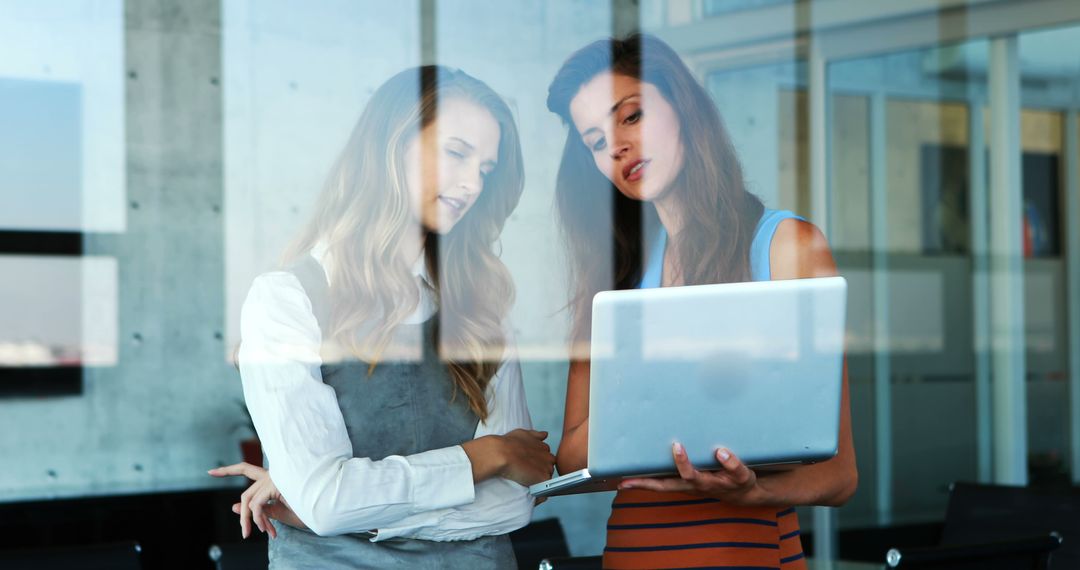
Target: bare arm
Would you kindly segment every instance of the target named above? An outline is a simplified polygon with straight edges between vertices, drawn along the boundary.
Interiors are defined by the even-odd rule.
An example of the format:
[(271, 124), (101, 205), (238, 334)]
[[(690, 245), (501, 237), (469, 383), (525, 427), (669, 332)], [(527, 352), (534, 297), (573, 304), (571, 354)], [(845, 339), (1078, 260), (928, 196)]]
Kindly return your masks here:
[(543, 481), (551, 476), (552, 461), (549, 446), (542, 441), (547, 437), (548, 433), (525, 429), (517, 429), (504, 435), (488, 435), (462, 443), (461, 446), (469, 458), (472, 468), (474, 484), (496, 477), (504, 477), (525, 486)]
[[(847, 368), (845, 359), (843, 370), (840, 425), (837, 455), (830, 460), (762, 477), (759, 481), (769, 502), (782, 505), (805, 504), (836, 506), (842, 505), (854, 494), (858, 480), (852, 434)], [(825, 236), (812, 224), (790, 218), (779, 225), (770, 248), (770, 268), (773, 280), (834, 276), (839, 274)]]
[(570, 363), (568, 378), (562, 438), (558, 449), (556, 462), (559, 473), (564, 474), (586, 468), (588, 451), (590, 365), (588, 360), (575, 360)]

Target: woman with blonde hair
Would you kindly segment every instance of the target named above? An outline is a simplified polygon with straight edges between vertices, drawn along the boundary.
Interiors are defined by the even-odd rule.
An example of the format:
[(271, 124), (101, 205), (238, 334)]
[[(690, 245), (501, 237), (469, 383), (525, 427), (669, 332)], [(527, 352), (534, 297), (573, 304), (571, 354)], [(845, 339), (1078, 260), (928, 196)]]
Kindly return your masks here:
[(256, 278), (242, 309), (239, 361), (245, 397), (269, 464), (269, 471), (243, 463), (210, 471), (214, 476), (243, 475), (255, 481), (236, 506), (246, 538), (252, 521), (270, 536), (271, 567), (403, 567), (504, 568), (515, 565), (507, 533), (528, 523), (533, 503), (525, 486), (550, 477), (554, 460), (541, 432), (531, 431), (520, 373), (506, 321), (515, 291), (509, 274), (493, 248), (524, 187), (519, 137), (509, 108), (487, 85), (457, 69), (427, 66), (398, 73), (374, 93), (330, 174), (311, 221), (286, 253), (283, 268)]
[[(588, 352), (579, 350), (588, 344), (592, 297), (601, 290), (673, 286), (836, 275), (836, 267), (824, 237), (813, 225), (789, 212), (768, 209), (745, 187), (740, 164), (713, 101), (671, 48), (652, 36), (636, 35), (627, 38), (597, 41), (572, 54), (550, 85), (547, 106), (569, 126), (556, 184), (558, 211), (570, 250), (575, 286), (571, 303), (574, 319), (575, 359), (570, 366), (562, 440), (558, 452), (558, 471), (567, 473), (586, 467), (590, 408)], [(673, 444), (672, 455), (680, 477), (623, 480), (613, 503), (604, 555), (604, 568), (659, 568), (740, 567), (796, 569), (805, 567), (794, 505), (843, 505), (857, 485), (845, 372), (838, 455), (829, 461), (778, 472), (754, 472), (727, 449), (717, 449), (711, 470), (697, 470), (679, 443)]]

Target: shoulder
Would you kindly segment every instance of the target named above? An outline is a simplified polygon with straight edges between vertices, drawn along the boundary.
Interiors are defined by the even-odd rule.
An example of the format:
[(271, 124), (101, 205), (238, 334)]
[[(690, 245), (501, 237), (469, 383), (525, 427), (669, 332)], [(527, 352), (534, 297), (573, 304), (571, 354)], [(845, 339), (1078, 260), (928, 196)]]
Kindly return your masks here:
[[(328, 253), (315, 248), (306, 256), (302, 256), (284, 268), (259, 274), (253, 281), (245, 302), (245, 306), (249, 304), (283, 307), (303, 306), (310, 310), (312, 306), (312, 295), (319, 298), (322, 293), (319, 284), (325, 287), (329, 280), (327, 265)], [(309, 291), (309, 287), (315, 288)]]
[(780, 222), (773, 236), (770, 248), (770, 268), (773, 279), (787, 279), (830, 276), (837, 275), (837, 271), (830, 247), (823, 233), (812, 223), (795, 218), (789, 218)]
[(269, 327), (311, 328), (314, 321), (311, 302), (297, 276), (289, 271), (272, 271), (257, 276), (253, 281), (241, 310), (241, 321), (242, 335), (246, 332), (250, 334), (262, 331)]
[(254, 302), (269, 302), (275, 304), (283, 302), (295, 302), (301, 297), (306, 298), (307, 296), (297, 276), (289, 271), (280, 270), (268, 272), (258, 275), (253, 281), (249, 289), (245, 305)]

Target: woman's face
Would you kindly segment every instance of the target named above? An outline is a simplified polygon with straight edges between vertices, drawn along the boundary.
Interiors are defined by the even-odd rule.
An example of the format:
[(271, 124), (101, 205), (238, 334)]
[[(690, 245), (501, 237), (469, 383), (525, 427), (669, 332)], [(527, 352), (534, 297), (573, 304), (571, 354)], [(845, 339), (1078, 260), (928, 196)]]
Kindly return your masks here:
[(574, 126), (591, 154), (598, 169), (627, 197), (639, 200), (652, 201), (662, 196), (673, 184), (682, 166), (683, 148), (680, 136), (680, 123), (674, 109), (653, 84), (622, 75), (603, 72), (584, 84), (570, 102), (570, 111)]
[(485, 178), (496, 168), (500, 138), (500, 128), (492, 114), (483, 107), (462, 98), (453, 98), (440, 102), (437, 117), (406, 145), (404, 158), (405, 166), (405, 181), (410, 195), (413, 217), (428, 231), (446, 235), (475, 203), (484, 188)]

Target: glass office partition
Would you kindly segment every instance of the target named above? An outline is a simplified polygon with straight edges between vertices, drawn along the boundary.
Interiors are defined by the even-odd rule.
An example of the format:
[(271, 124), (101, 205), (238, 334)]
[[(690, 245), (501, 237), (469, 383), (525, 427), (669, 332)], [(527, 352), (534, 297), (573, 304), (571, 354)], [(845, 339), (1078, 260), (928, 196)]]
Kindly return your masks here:
[[(1026, 410), (1024, 471), (1032, 485), (1059, 486), (1069, 481), (1069, 435), (1076, 422), (1069, 409), (1070, 374), (1067, 204), (1070, 167), (1066, 117), (1073, 113), (1078, 72), (1074, 61), (1058, 57), (1053, 47), (1077, 43), (1073, 27), (1019, 34), (1018, 166), (1021, 172), (1020, 210), (1003, 214), (1005, 206), (991, 191), (991, 138), (995, 125), (990, 81), (994, 62), (988, 39), (833, 62), (829, 66), (831, 113), (830, 159), (834, 242), (840, 263), (852, 281), (850, 366), (853, 388), (853, 411), (873, 433), (859, 448), (861, 496), (840, 512), (843, 526), (867, 516), (865, 498), (873, 496), (873, 516), (880, 523), (939, 519), (950, 482), (960, 480), (996, 481), (994, 432), (1017, 424), (994, 418), (990, 277), (994, 258), (989, 245), (1004, 230), (998, 220), (1015, 218), (1021, 232), (1015, 250), (1022, 259), (1022, 293), (1013, 301), (1023, 310), (1022, 337)], [(874, 386), (860, 403), (859, 384)]]
[(978, 479), (978, 405), (973, 324), (970, 193), (986, 191), (980, 178), (973, 179), (969, 164), (972, 109), (981, 109), (986, 77), (976, 72), (964, 56), (987, 51), (985, 42), (971, 42), (830, 63), (828, 79), (831, 96), (830, 147), (833, 241), (841, 271), (850, 279), (849, 320), (849, 371), (852, 384), (853, 414), (862, 419), (859, 443), (860, 497), (841, 510), (841, 526), (934, 520), (943, 512), (949, 482)]
[(1027, 371), (1027, 440), (1030, 483), (1046, 487), (1060, 487), (1078, 480), (1076, 457), (1078, 414), (1077, 404), (1078, 382), (1077, 313), (1077, 268), (1076, 213), (1077, 196), (1076, 111), (1080, 104), (1080, 62), (1061, 51), (1080, 44), (1080, 26), (1072, 25), (1024, 32), (1017, 35), (1021, 97), (1023, 212), (1024, 297)]

